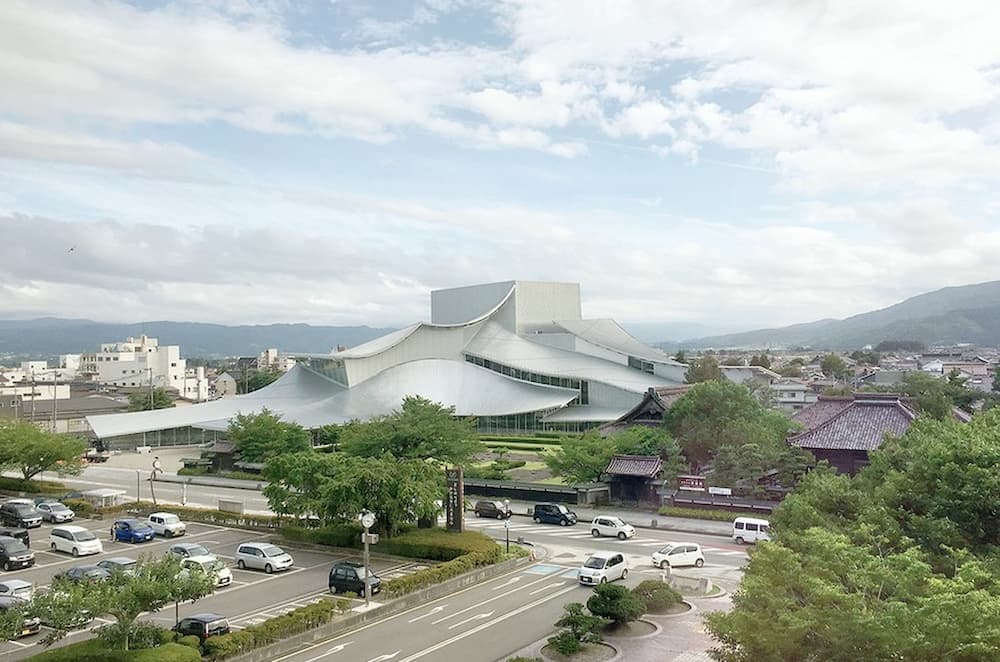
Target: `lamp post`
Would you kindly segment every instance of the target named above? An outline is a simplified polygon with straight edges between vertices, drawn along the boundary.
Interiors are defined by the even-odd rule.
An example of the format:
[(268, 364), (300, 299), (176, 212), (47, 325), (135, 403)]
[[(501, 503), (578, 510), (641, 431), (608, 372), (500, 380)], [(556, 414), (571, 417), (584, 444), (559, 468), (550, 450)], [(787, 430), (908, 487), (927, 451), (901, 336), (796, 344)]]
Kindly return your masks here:
[(370, 528), (375, 522), (375, 514), (365, 511), (358, 516), (364, 529), (363, 539), (364, 547), (364, 592), (366, 611), (370, 606), (369, 564), (369, 544), (376, 541), (370, 533)]
[(505, 531), (506, 553), (509, 554), (509, 540), (510, 518), (511, 514), (510, 509), (510, 499), (504, 499), (505, 513), (505, 519), (504, 521)]

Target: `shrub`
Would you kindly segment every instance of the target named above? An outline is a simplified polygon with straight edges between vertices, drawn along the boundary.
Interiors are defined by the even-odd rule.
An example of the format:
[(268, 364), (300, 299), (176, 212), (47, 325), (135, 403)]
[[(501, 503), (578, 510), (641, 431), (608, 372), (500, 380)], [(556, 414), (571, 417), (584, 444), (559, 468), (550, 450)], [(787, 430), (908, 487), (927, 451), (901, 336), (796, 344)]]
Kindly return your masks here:
[(188, 636), (183, 636), (177, 639), (177, 643), (181, 645), (190, 647), (200, 652), (201, 646), (201, 642), (198, 636), (194, 635), (186, 635)]
[(66, 486), (58, 482), (33, 479), (26, 482), (20, 478), (0, 476), (0, 490), (15, 492), (23, 492), (29, 494), (35, 494), (57, 496), (64, 494), (67, 490)]
[(296, 526), (287, 526), (281, 527), (280, 534), (288, 540), (340, 547), (360, 547), (360, 539), (363, 529), (357, 524), (335, 524), (313, 529)]
[(209, 474), (209, 467), (203, 466), (184, 466), (177, 470), (177, 475), (188, 476), (201, 476)]
[(738, 512), (715, 508), (691, 508), (671, 506), (664, 506), (659, 509), (658, 514), (670, 517), (679, 517), (715, 521), (730, 522), (738, 516), (748, 514), (745, 512)]
[(548, 643), (559, 653), (567, 656), (572, 655), (578, 652), (583, 648), (583, 644), (575, 638), (571, 631), (567, 630), (563, 630), (548, 639)]
[(670, 585), (658, 580), (645, 580), (632, 589), (632, 593), (640, 599), (645, 606), (645, 611), (651, 613), (661, 613), (667, 611), (673, 606), (682, 602), (682, 595)]
[(602, 619), (592, 615), (584, 614), (582, 603), (569, 603), (564, 605), (564, 614), (554, 625), (565, 629), (547, 640), (558, 652), (566, 655), (571, 655), (581, 650), (584, 644), (601, 641), (600, 629), (604, 623)]
[(86, 501), (77, 499), (68, 499), (62, 502), (78, 516), (83, 517), (89, 517), (95, 510), (94, 506), (90, 503)]
[(168, 643), (154, 648), (125, 651), (108, 649), (97, 639), (91, 639), (50, 650), (29, 658), (32, 662), (201, 662), (201, 657), (195, 649), (175, 643)]
[(125, 633), (128, 632), (129, 638), (129, 648), (133, 650), (148, 649), (154, 648), (171, 639), (170, 632), (149, 622), (137, 622), (131, 625), (127, 630), (117, 623), (110, 624), (96, 629), (97, 637), (108, 650), (120, 650), (124, 648)]
[(493, 564), (499, 561), (501, 549), (498, 545), (494, 544), (494, 549), (489, 552), (472, 552), (414, 573), (390, 580), (383, 584), (382, 591), (390, 597), (396, 597), (435, 584), (471, 571), (477, 568)]
[(594, 590), (594, 594), (587, 600), (587, 609), (596, 616), (611, 621), (616, 626), (621, 626), (637, 619), (643, 614), (646, 605), (624, 585), (609, 584), (598, 585)]
[(204, 646), (205, 656), (212, 660), (223, 660), (270, 644), (283, 638), (309, 630), (329, 622), (333, 619), (334, 612), (338, 610), (338, 603), (330, 600), (323, 600), (287, 613), (227, 634), (206, 639)]

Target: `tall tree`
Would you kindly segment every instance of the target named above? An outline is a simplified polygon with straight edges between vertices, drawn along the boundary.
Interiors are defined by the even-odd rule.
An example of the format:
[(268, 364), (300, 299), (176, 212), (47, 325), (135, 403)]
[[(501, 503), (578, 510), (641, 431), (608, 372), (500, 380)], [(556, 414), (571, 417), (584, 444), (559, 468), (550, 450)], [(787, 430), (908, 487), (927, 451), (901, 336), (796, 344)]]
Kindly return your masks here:
[(771, 361), (769, 357), (766, 353), (763, 352), (759, 355), (753, 355), (749, 361), (749, 365), (754, 366), (758, 366), (763, 367), (769, 369), (771, 366)]
[(278, 380), (284, 374), (276, 368), (271, 368), (264, 370), (258, 370), (250, 372), (245, 368), (243, 378), (237, 382), (237, 388), (239, 393), (249, 393), (260, 389)]
[(846, 377), (849, 372), (846, 364), (840, 356), (831, 353), (824, 356), (821, 361), (820, 366), (821, 370), (825, 376), (829, 378), (842, 379)]
[(233, 443), (240, 454), (242, 460), (249, 462), (264, 462), (281, 454), (298, 452), (311, 448), (311, 434), (297, 424), (282, 421), (280, 416), (265, 408), (261, 412), (252, 414), (239, 414), (231, 421), (227, 433), (227, 438)]
[(453, 407), (447, 407), (417, 396), (409, 396), (404, 399), (401, 408), (388, 415), (365, 422), (353, 421), (341, 428), (338, 440), (339, 447), (345, 454), (361, 457), (381, 457), (387, 452), (400, 459), (432, 459), (442, 463), (465, 464), (473, 454), (485, 449), (477, 437), (474, 419), (456, 418)]
[(155, 410), (175, 407), (175, 403), (170, 397), (165, 389), (161, 387), (157, 387), (150, 390), (137, 391), (129, 394), (129, 404), (128, 411), (134, 412), (138, 411)]
[(633, 426), (614, 435), (608, 440), (614, 444), (616, 453), (636, 455), (657, 455), (663, 460), (663, 467), (659, 477), (668, 484), (675, 485), (677, 476), (688, 472), (689, 468), (679, 445), (664, 427)]
[(725, 378), (718, 361), (713, 356), (703, 356), (703, 357), (691, 360), (688, 364), (688, 369), (685, 375), (685, 383), (692, 384), (713, 380), (722, 382)]
[(51, 433), (30, 422), (22, 421), (2, 421), (0, 425), (0, 466), (19, 471), (26, 482), (44, 471), (55, 471), (62, 475), (77, 475), (82, 471), (83, 465), (82, 456), (88, 447), (85, 441), (76, 437)]
[(577, 437), (566, 437), (562, 439), (559, 450), (545, 455), (543, 458), (546, 464), (553, 473), (571, 484), (594, 482), (600, 480), (601, 475), (616, 451), (615, 445), (610, 441), (603, 438), (595, 431), (591, 430)]

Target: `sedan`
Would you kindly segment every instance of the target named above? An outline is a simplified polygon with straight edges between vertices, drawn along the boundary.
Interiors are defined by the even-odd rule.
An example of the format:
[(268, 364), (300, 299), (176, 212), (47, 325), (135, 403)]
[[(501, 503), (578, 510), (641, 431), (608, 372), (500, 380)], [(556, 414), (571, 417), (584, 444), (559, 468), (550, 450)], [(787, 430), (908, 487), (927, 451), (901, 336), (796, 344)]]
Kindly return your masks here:
[(182, 542), (170, 546), (167, 551), (167, 554), (183, 559), (195, 556), (201, 556), (210, 555), (209, 550), (203, 546), (197, 543), (186, 542)]
[(98, 562), (97, 566), (106, 570), (112, 573), (117, 572), (127, 575), (134, 575), (137, 567), (137, 561), (129, 557), (112, 557)]
[(692, 543), (669, 543), (652, 554), (651, 559), (653, 565), (662, 569), (684, 566), (694, 566), (699, 568), (703, 566), (705, 561), (700, 545)]
[(63, 572), (55, 575), (54, 579), (62, 578), (74, 582), (85, 582), (90, 583), (104, 581), (111, 577), (111, 573), (107, 569), (94, 565), (84, 565), (70, 568)]
[(41, 514), (44, 521), (55, 523), (63, 523), (73, 521), (75, 517), (75, 512), (60, 502), (52, 501), (37, 504), (36, 508)]

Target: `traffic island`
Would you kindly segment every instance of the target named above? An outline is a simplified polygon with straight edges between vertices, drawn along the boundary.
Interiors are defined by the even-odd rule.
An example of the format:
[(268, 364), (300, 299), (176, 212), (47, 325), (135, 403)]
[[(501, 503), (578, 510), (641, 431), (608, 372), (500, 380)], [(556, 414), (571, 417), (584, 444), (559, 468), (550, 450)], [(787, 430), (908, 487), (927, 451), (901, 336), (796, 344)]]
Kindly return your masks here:
[(565, 655), (557, 651), (552, 644), (543, 645), (539, 652), (544, 660), (549, 660), (553, 662), (605, 662), (617, 659), (620, 652), (611, 644), (605, 642), (585, 644), (581, 650), (570, 655)]
[(661, 630), (661, 626), (649, 621), (642, 619), (619, 625), (613, 624), (605, 626), (602, 630), (603, 636), (611, 638), (641, 638), (655, 636)]

